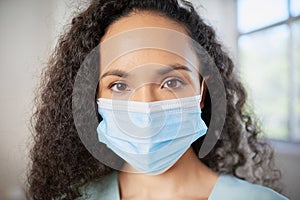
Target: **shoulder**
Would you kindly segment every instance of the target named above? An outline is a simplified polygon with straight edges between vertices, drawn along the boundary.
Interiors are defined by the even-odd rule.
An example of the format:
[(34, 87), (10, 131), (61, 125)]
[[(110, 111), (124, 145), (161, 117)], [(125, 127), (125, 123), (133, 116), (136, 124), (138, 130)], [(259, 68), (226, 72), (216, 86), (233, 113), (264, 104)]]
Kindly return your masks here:
[(244, 181), (232, 176), (226, 175), (220, 175), (219, 179), (214, 187), (209, 199), (209, 200), (224, 199), (228, 199), (233, 200), (237, 199), (250, 200), (254, 199), (267, 200), (287, 200), (287, 198), (283, 196), (271, 189), (266, 187), (254, 184)]
[(118, 199), (119, 194), (118, 187), (118, 173), (116, 172), (112, 172), (112, 173), (104, 177), (93, 182), (88, 183), (81, 187), (80, 191), (82, 195), (81, 197), (76, 199), (77, 200), (96, 200), (100, 199), (107, 200)]

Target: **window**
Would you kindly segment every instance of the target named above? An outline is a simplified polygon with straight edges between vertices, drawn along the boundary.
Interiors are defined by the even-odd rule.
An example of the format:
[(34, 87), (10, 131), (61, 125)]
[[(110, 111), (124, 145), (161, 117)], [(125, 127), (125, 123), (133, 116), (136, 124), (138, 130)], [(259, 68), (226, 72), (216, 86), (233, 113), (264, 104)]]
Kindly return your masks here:
[(239, 33), (238, 39), (239, 53), (239, 62), (241, 69), (242, 80), (244, 81), (254, 108), (257, 115), (262, 124), (263, 129), (266, 136), (273, 139), (286, 140), (300, 142), (300, 0), (237, 0), (238, 25)]

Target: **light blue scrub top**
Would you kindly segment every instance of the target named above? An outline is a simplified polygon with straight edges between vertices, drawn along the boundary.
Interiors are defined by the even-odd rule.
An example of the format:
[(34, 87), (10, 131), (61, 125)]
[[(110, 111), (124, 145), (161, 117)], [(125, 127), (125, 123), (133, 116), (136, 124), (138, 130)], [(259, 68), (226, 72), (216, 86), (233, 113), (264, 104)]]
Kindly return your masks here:
[[(252, 184), (247, 182), (228, 175), (220, 175), (210, 195), (208, 200), (287, 200), (287, 198), (283, 196), (271, 189), (258, 185)], [(84, 185), (81, 189), (83, 196), (76, 200), (100, 200), (120, 200), (118, 182), (118, 172), (114, 172), (109, 175), (98, 181)]]

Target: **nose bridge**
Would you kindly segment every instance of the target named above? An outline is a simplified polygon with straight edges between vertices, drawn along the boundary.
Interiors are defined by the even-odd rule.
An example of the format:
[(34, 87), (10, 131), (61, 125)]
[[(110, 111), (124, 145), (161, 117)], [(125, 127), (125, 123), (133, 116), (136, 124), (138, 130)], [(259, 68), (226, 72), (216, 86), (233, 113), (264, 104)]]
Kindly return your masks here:
[(134, 101), (147, 102), (158, 101), (155, 88), (155, 84), (153, 83), (147, 83), (149, 84), (144, 84), (138, 88), (136, 88), (130, 99), (130, 100)]

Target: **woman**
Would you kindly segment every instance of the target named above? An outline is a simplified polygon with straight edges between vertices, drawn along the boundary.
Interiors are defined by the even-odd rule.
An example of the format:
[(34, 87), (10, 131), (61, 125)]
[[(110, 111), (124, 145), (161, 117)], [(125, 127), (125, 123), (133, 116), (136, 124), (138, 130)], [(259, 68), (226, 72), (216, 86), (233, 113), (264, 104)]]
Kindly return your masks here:
[[(205, 24), (189, 2), (184, 1), (166, 0), (161, 1), (149, 0), (133, 0), (129, 1), (113, 0), (94, 0), (88, 8), (73, 19), (71, 29), (60, 38), (59, 44), (51, 58), (42, 83), (40, 97), (37, 101), (37, 109), (33, 118), (35, 134), (34, 140), (35, 144), (31, 152), (32, 166), (28, 178), (30, 198), (35, 199), (221, 199), (286, 199), (268, 187), (278, 190), (277, 185), (281, 173), (273, 167), (273, 153), (267, 144), (258, 141), (257, 137), (260, 132), (252, 117), (245, 111), (246, 93), (242, 85), (233, 71), (233, 64), (229, 57), (222, 50), (211, 27)], [(98, 89), (94, 94), (98, 100), (99, 124), (97, 128), (98, 144), (109, 148), (113, 154), (107, 153), (94, 155), (97, 159), (90, 155), (92, 151), (77, 127), (76, 112), (72, 112), (72, 100), (74, 108), (74, 94), (77, 78), (86, 57), (100, 43), (100, 75)], [(215, 65), (220, 76), (226, 97), (226, 114), (221, 136), (208, 154), (201, 158), (201, 148), (205, 143), (205, 138), (211, 135), (209, 131), (213, 125), (213, 89), (210, 90), (209, 81), (215, 81), (212, 74), (206, 75), (201, 54), (191, 41), (195, 41), (210, 57)], [(126, 162), (120, 166), (118, 157)]]

